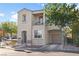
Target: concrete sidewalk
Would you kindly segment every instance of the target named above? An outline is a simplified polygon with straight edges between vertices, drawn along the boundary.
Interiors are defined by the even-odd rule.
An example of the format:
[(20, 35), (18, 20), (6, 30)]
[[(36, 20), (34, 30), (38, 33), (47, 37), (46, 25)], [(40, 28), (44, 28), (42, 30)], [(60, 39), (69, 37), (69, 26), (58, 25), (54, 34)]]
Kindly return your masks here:
[(31, 51), (30, 53), (26, 51), (15, 51), (10, 49), (0, 48), (0, 56), (79, 56), (79, 54), (77, 53), (64, 52), (58, 52), (54, 51), (48, 52), (44, 51), (44, 52), (35, 51)]

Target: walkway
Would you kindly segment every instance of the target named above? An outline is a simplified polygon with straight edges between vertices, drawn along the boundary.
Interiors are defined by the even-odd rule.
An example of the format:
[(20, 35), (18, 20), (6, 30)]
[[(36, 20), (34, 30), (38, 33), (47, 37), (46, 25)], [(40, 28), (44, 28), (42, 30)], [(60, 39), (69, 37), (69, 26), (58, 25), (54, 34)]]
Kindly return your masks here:
[(65, 52), (54, 52), (56, 51), (49, 52), (45, 52), (33, 51), (15, 51), (10, 49), (0, 48), (0, 56), (79, 56), (79, 53), (75, 53)]

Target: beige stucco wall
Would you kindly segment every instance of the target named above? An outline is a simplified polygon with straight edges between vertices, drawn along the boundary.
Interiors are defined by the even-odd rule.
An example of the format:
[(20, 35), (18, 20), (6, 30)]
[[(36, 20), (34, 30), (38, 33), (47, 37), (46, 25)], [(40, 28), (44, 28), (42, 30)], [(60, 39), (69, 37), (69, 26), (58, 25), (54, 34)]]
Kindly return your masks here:
[[(46, 33), (45, 36), (46, 36), (45, 38), (46, 38), (47, 42), (48, 45), (49, 43), (54, 43), (52, 41), (56, 41), (61, 43), (62, 42), (62, 35), (61, 34), (60, 28), (54, 25), (51, 26), (47, 26), (45, 27), (46, 32), (45, 32)], [(60, 34), (56, 36), (56, 35), (54, 35), (56, 31), (58, 33)], [(58, 39), (55, 40), (51, 40), (54, 39), (55, 37), (57, 37)], [(51, 31), (50, 34), (49, 31)], [(54, 31), (52, 32), (52, 31)], [(53, 34), (52, 33), (53, 33)]]
[[(32, 44), (35, 45), (45, 45), (46, 44), (45, 37), (45, 33), (44, 30), (45, 32), (44, 25), (41, 25), (37, 26), (39, 25), (34, 25), (32, 28)], [(42, 38), (34, 38), (34, 30), (41, 30), (42, 32)]]
[(55, 26), (54, 24), (50, 26), (46, 26), (46, 29), (49, 30), (59, 30), (61, 29), (57, 26)]
[[(49, 31), (52, 30), (59, 30), (61, 29), (53, 24), (52, 26), (45, 26), (45, 37), (47, 45), (48, 44), (53, 42), (51, 41), (52, 37), (50, 39)], [(59, 39), (61, 39), (60, 37)]]
[[(22, 30), (23, 31), (27, 31), (27, 40), (29, 40), (33, 42), (31, 43), (29, 44), (36, 45), (45, 45), (46, 44), (45, 39), (45, 26), (43, 25), (34, 25), (33, 26), (32, 21), (37, 19), (32, 15), (38, 13), (41, 13), (39, 12), (32, 12), (27, 10), (23, 10), (19, 12), (18, 15), (18, 34), (17, 35), (19, 39), (19, 37), (22, 38), (21, 35)], [(42, 38), (39, 39), (35, 38), (34, 37), (34, 30), (42, 30)], [(26, 19), (27, 17), (26, 22), (22, 22), (22, 15), (25, 14), (26, 14)]]
[[(44, 24), (42, 25), (33, 25), (32, 21), (38, 19), (34, 17), (33, 14), (40, 13), (43, 11), (39, 12), (41, 11), (37, 12), (39, 11), (35, 12), (33, 12), (29, 10), (24, 10), (26, 9), (22, 10), (19, 12), (18, 13), (18, 32), (17, 37), (20, 38), (18, 37), (22, 38), (21, 35), (22, 30), (23, 31), (27, 31), (27, 41), (30, 40), (31, 41), (30, 44), (35, 45), (44, 45), (49, 43), (49, 35), (48, 31), (51, 30), (59, 30), (59, 28), (58, 27), (53, 25), (51, 26), (46, 26), (45, 23), (45, 15), (43, 13), (43, 20)], [(34, 38), (34, 30), (42, 30), (42, 38)], [(26, 22), (22, 22), (22, 18), (23, 20), (22, 15), (25, 14), (26, 14)]]
[[(22, 39), (21, 34), (22, 33), (20, 32), (25, 31), (27, 32), (26, 36), (27, 34), (27, 41), (30, 40), (31, 40), (31, 26), (32, 22), (31, 24), (32, 18), (32, 12), (27, 10), (23, 10), (19, 12), (18, 15), (18, 36), (17, 34), (18, 38), (21, 37)], [(26, 22), (22, 22), (22, 18), (23, 20), (22, 15), (25, 14), (26, 14)]]
[(33, 11), (33, 13), (32, 14), (43, 13), (43, 10), (36, 10), (38, 11)]
[[(44, 14), (42, 15), (43, 17), (43, 25), (32, 25), (32, 45), (45, 45), (46, 44), (45, 35), (45, 20), (44, 16), (45, 18)], [(34, 38), (34, 30), (41, 30), (42, 32), (42, 38)], [(38, 16), (33, 16), (32, 20), (38, 20)], [(37, 12), (33, 12), (33, 14), (39, 13), (44, 13), (41, 11)]]

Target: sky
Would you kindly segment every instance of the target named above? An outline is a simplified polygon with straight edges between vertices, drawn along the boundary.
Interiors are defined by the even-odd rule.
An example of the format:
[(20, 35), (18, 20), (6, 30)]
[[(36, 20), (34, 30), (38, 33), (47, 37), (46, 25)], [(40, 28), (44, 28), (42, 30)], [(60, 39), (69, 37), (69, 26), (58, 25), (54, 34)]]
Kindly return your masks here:
[(1, 3), (3, 4), (0, 3), (0, 22), (10, 21), (11, 23), (11, 21), (16, 22), (17, 22), (17, 12), (22, 9), (25, 8), (32, 10), (39, 10), (43, 9), (43, 4), (39, 3), (7, 3), (5, 4)]
[[(44, 8), (44, 4), (42, 3), (0, 3), (0, 23), (3, 22), (7, 21), (12, 22), (17, 22), (17, 12), (22, 9), (24, 8), (32, 10), (40, 10)], [(78, 7), (79, 9), (79, 5), (78, 3)]]

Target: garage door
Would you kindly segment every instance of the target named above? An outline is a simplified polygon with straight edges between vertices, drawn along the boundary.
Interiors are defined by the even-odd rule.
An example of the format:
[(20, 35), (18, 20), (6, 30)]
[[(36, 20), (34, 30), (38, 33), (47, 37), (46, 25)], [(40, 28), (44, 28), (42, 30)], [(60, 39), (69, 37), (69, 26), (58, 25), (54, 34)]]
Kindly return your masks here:
[(49, 35), (51, 42), (51, 43), (56, 44), (61, 44), (61, 32), (57, 30), (51, 30), (53, 31), (49, 31), (50, 33), (50, 37)]

